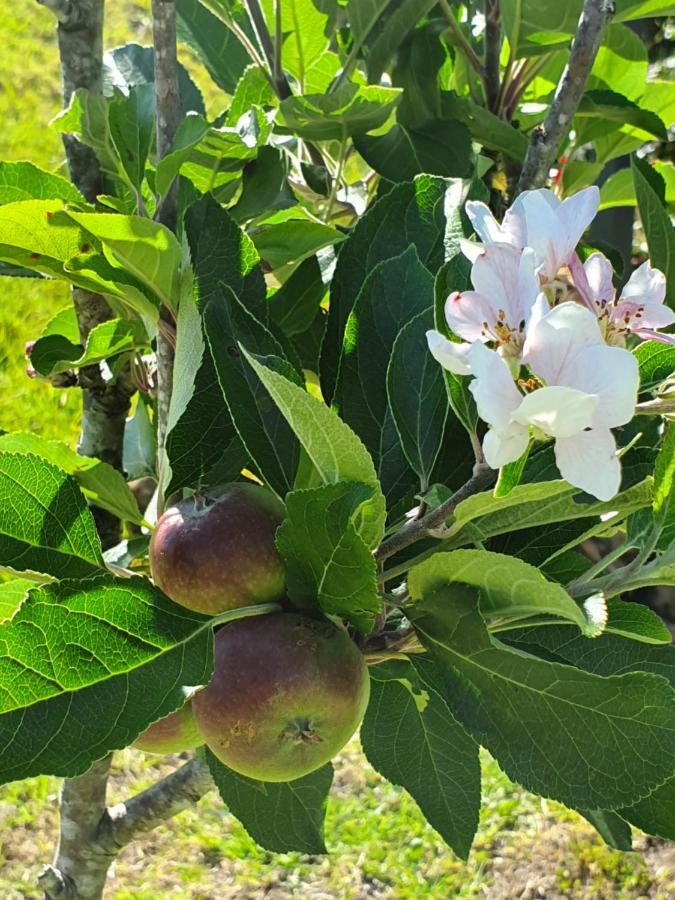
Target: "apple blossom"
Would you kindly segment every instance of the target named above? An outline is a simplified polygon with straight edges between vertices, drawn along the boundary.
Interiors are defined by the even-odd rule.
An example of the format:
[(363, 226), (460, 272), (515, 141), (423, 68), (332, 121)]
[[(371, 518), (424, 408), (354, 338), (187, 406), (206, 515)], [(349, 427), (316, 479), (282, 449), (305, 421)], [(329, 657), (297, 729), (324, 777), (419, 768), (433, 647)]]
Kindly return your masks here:
[(451, 332), (470, 343), (455, 343), (434, 330), (427, 332), (427, 341), (432, 355), (442, 366), (458, 374), (469, 374), (468, 356), (469, 344), (477, 340), (486, 343), (492, 343), (501, 356), (519, 366), (525, 334), (524, 330), (539, 292), (539, 284), (535, 271), (534, 252), (528, 247), (521, 252), (508, 244), (496, 243), (485, 248), (476, 258), (472, 267), (471, 278), (475, 290), (451, 293), (444, 306), (446, 320)]
[(578, 304), (566, 302), (550, 310), (544, 297), (539, 297), (535, 305), (523, 349), (523, 361), (534, 377), (514, 383), (508, 365), (500, 355), (477, 340), (469, 352), (469, 363), (475, 378), (470, 385), (480, 417), (490, 425), (483, 444), (486, 461), (492, 468), (499, 468), (519, 458), (528, 446), (531, 429), (555, 440), (556, 463), (563, 478), (601, 500), (611, 499), (620, 489), (620, 467), (611, 428), (625, 424), (633, 418), (639, 383), (638, 363), (630, 351), (605, 345), (596, 317)]
[(613, 285), (611, 263), (602, 253), (594, 253), (582, 264), (575, 254), (569, 267), (576, 287), (585, 305), (597, 315), (601, 330), (607, 343), (618, 346), (625, 346), (626, 337), (631, 334), (644, 339), (651, 339), (670, 344), (675, 344), (675, 335), (662, 334), (657, 330), (675, 323), (675, 312), (665, 305), (666, 283), (665, 275), (646, 261), (633, 272), (618, 298)]
[[(466, 202), (466, 212), (480, 240), (485, 245), (500, 243), (509, 244), (519, 250), (529, 247), (534, 251), (538, 273), (543, 282), (552, 282), (558, 274), (560, 269), (568, 266), (582, 235), (597, 213), (599, 204), (599, 189), (595, 186), (590, 186), (562, 201), (549, 189), (523, 191), (505, 213), (502, 223), (498, 223), (487, 205), (479, 201)], [(470, 242), (464, 242), (462, 248), (473, 259), (481, 249)]]

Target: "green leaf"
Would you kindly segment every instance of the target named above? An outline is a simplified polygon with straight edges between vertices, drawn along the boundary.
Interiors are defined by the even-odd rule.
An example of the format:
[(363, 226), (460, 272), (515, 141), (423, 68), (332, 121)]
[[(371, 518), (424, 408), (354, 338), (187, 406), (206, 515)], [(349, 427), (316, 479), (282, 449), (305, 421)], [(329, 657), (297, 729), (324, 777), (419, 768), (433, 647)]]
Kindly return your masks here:
[(431, 308), (433, 301), (433, 278), (419, 260), (415, 247), (411, 245), (401, 255), (383, 262), (373, 268), (366, 278), (355, 302), (346, 325), (338, 384), (333, 402), (339, 408), (341, 417), (363, 440), (378, 468), (384, 455), (383, 430), (388, 410), (387, 391), (387, 371), (395, 342), (402, 328), (417, 315)]
[(369, 81), (379, 82), (386, 65), (408, 33), (413, 30), (417, 22), (427, 14), (434, 5), (433, 0), (348, 0), (347, 13), (354, 43), (350, 56), (355, 57), (365, 50)]
[(127, 474), (129, 481), (148, 476), (156, 478), (156, 465), (157, 453), (155, 429), (148, 412), (149, 404), (140, 394), (133, 415), (126, 421), (124, 434), (123, 453), (123, 469)]
[(196, 489), (204, 485), (224, 483), (235, 479), (246, 463), (246, 454), (241, 444), (222, 396), (212, 358), (203, 333), (202, 320), (195, 300), (188, 296), (182, 298), (177, 319), (177, 340), (174, 364), (174, 383), (167, 425), (166, 451), (171, 471), (166, 496), (184, 487)]
[(67, 216), (101, 242), (117, 264), (128, 271), (159, 298), (163, 303), (171, 308), (177, 308), (181, 259), (181, 247), (174, 234), (162, 225), (144, 217), (102, 213), (80, 213), (68, 211)]
[(464, 584), (480, 591), (480, 610), (484, 617), (500, 621), (505, 618), (515, 620), (533, 616), (554, 615), (576, 624), (583, 633), (594, 637), (601, 631), (606, 617), (599, 623), (583, 611), (558, 583), (547, 581), (538, 569), (519, 559), (489, 551), (476, 549), (439, 553), (415, 567), (409, 573), (408, 586), (412, 597), (420, 598), (448, 584)]
[(285, 125), (297, 136), (309, 141), (343, 140), (347, 137), (365, 133), (383, 125), (393, 110), (400, 97), (400, 89), (377, 86), (365, 86), (347, 83), (330, 93), (321, 93), (291, 96), (280, 102), (280, 111)]
[(235, 126), (212, 127), (193, 145), (186, 159), (180, 159), (180, 173), (190, 180), (201, 194), (211, 193), (215, 198), (224, 202), (228, 201), (232, 195), (245, 165), (255, 158), (259, 147), (264, 144), (269, 135), (270, 125), (266, 117), (259, 108), (253, 108), (244, 114)]
[(675, 689), (675, 645), (649, 644), (618, 635), (606, 633), (592, 640), (588, 640), (567, 626), (556, 626), (524, 628), (505, 632), (502, 637), (510, 645), (549, 660), (566, 664), (600, 676), (613, 676), (638, 671), (651, 673), (665, 678)]
[(310, 609), (318, 604), (325, 614), (346, 618), (365, 634), (371, 629), (380, 606), (376, 583), (376, 564), (371, 552), (358, 533), (357, 527), (361, 508), (374, 494), (371, 486), (352, 482), (339, 482), (314, 489), (290, 492), (285, 498), (286, 518), (277, 532), (276, 543), (285, 563), (288, 595), (294, 604)]
[(394, 182), (408, 181), (422, 173), (447, 177), (469, 177), (473, 171), (471, 136), (466, 126), (457, 120), (433, 120), (412, 128), (398, 123), (383, 135), (361, 135), (355, 137), (354, 142), (356, 148), (370, 166), (383, 177)]
[(31, 363), (39, 374), (47, 376), (74, 368), (95, 364), (122, 353), (143, 349), (148, 346), (149, 342), (144, 330), (139, 322), (128, 319), (109, 319), (95, 326), (88, 335), (85, 349), (78, 343), (73, 343), (63, 336), (55, 334), (40, 338), (35, 344), (31, 352)]
[(675, 373), (675, 347), (655, 341), (644, 341), (633, 352), (639, 362), (641, 390), (652, 390), (669, 378)]
[(620, 851), (627, 852), (632, 850), (632, 836), (630, 826), (620, 815), (612, 811), (600, 809), (591, 810), (583, 809), (579, 811), (598, 832), (608, 846)]
[(373, 767), (388, 780), (405, 788), (417, 802), (428, 821), (460, 857), (466, 860), (477, 827), (481, 792), (478, 746), (461, 726), (436, 688), (424, 659), (412, 659), (408, 661), (390, 661), (370, 667), (371, 685), (370, 701), (361, 729), (361, 740), (366, 757)]
[(93, 504), (107, 510), (121, 519), (140, 524), (146, 523), (139, 512), (137, 503), (122, 474), (110, 465), (98, 459), (79, 455), (64, 443), (57, 441), (48, 441), (33, 433), (9, 433), (0, 436), (0, 450), (9, 453), (30, 453), (50, 463), (73, 477), (86, 498)]
[(464, 124), (474, 139), (484, 147), (502, 152), (517, 162), (522, 163), (527, 152), (528, 142), (527, 137), (515, 127), (467, 97), (462, 97), (453, 92), (444, 92), (440, 94), (441, 114), (444, 119), (451, 119)]
[(656, 613), (644, 605), (612, 598), (607, 601), (608, 617), (606, 631), (615, 634), (639, 641), (652, 644), (670, 644), (672, 640), (671, 633)]
[(0, 625), (0, 730), (3, 737), (3, 753), (0, 762), (0, 782), (41, 774), (78, 775), (109, 751), (128, 746), (149, 724), (178, 708), (186, 701), (181, 686), (207, 683), (212, 670), (212, 629), (209, 619), (174, 605), (145, 578), (119, 579), (106, 575), (82, 582), (64, 582), (34, 589), (12, 619)]
[[(106, 97), (112, 96), (114, 89), (121, 90), (127, 94), (131, 88), (143, 84), (154, 84), (154, 55), (152, 47), (144, 47), (133, 42), (107, 51), (104, 56), (104, 81), (103, 92)], [(204, 116), (205, 110), (203, 98), (198, 88), (181, 62), (178, 62), (178, 82), (181, 113), (186, 116), (192, 111)]]
[(7, 581), (0, 582), (0, 623), (4, 622), (12, 617), (28, 595), (28, 592), (36, 587), (36, 582), (29, 579), (13, 578)]
[(341, 246), (331, 288), (330, 304), (326, 338), (322, 347), (321, 374), (323, 393), (327, 400), (331, 399), (334, 391), (346, 322), (366, 277), (380, 262), (401, 255), (410, 245), (414, 244), (420, 261), (433, 273), (442, 263), (444, 251), (443, 241), (446, 224), (444, 205), (448, 181), (423, 174), (410, 183), (396, 185), (361, 216), (347, 240)]
[(650, 170), (649, 164), (633, 155), (631, 163), (640, 216), (647, 240), (652, 265), (662, 271), (666, 277), (667, 288), (665, 301), (671, 308), (675, 308), (675, 227), (654, 188), (655, 181), (663, 186), (663, 181), (654, 170)]
[(195, 148), (209, 132), (209, 123), (201, 115), (188, 115), (180, 122), (170, 149), (158, 162), (155, 174), (155, 189), (160, 197), (165, 196), (184, 163), (188, 161)]
[(265, 285), (255, 247), (226, 211), (211, 198), (205, 197), (191, 205), (185, 215), (185, 228), (195, 275), (195, 297), (182, 297), (178, 315), (176, 356), (174, 366), (174, 389), (171, 400), (166, 447), (172, 473), (167, 493), (183, 488), (231, 481), (245, 465), (246, 457), (221, 392), (212, 358), (203, 333), (201, 315), (210, 299), (220, 295), (220, 282), (227, 284), (247, 309), (263, 317), (265, 310)]
[(482, 542), (500, 534), (561, 522), (567, 524), (577, 519), (598, 519), (611, 513), (615, 514), (611, 521), (617, 523), (631, 513), (650, 505), (652, 496), (652, 479), (645, 480), (622, 492), (610, 501), (579, 502), (576, 498), (580, 492), (564, 481), (544, 481), (517, 485), (505, 496), (497, 497), (491, 492), (485, 492), (469, 498), (458, 505), (450, 522), (449, 546), (458, 546), (478, 541)]
[[(297, 80), (300, 94), (315, 88), (311, 87), (317, 82), (316, 90), (324, 89), (328, 84), (318, 84), (317, 79), (329, 44), (328, 15), (320, 5), (316, 5), (310, 0), (280, 0), (279, 9), (283, 37), (282, 54), (282, 68)], [(271, 0), (263, 0), (262, 5), (270, 32), (275, 32), (275, 12), (276, 4)]]
[(283, 357), (283, 351), (274, 337), (239, 301), (232, 290), (223, 285), (220, 297), (211, 298), (203, 314), (203, 324), (221, 390), (232, 420), (242, 442), (261, 477), (282, 497), (292, 488), (299, 460), (299, 444), (289, 425), (277, 406), (271, 403), (267, 391), (238, 350), (238, 346), (243, 346), (251, 353), (264, 357)]
[(630, 27), (614, 22), (607, 29), (593, 65), (587, 87), (591, 89), (607, 89), (615, 91), (632, 100), (638, 101), (645, 89), (645, 84), (648, 79), (648, 54), (645, 42)]
[(263, 214), (285, 209), (296, 205), (297, 201), (288, 183), (289, 165), (289, 157), (282, 151), (273, 147), (266, 146), (260, 148), (257, 158), (246, 165), (242, 178), (242, 192), (235, 206), (230, 209), (231, 215), (239, 222), (250, 220)]
[[(192, 48), (206, 68), (210, 76), (219, 87), (228, 94), (234, 93), (238, 80), (251, 61), (247, 51), (234, 34), (219, 18), (214, 15), (198, 0), (176, 0), (179, 37)], [(232, 15), (239, 25), (243, 24), (245, 16), (239, 11)]]
[(77, 89), (73, 94), (68, 107), (54, 119), (53, 124), (61, 133), (74, 134), (85, 144), (93, 149), (104, 173), (110, 177), (122, 181), (132, 192), (138, 192), (144, 179), (145, 165), (153, 134), (155, 121), (155, 104), (154, 85), (149, 83), (139, 83), (125, 94), (117, 90), (109, 100), (82, 88)]
[(272, 107), (276, 105), (277, 99), (273, 89), (261, 68), (256, 65), (248, 65), (237, 82), (227, 114), (226, 121), (228, 125), (236, 125), (240, 118), (254, 107)]
[(657, 836), (670, 841), (675, 840), (675, 777), (671, 777), (648, 796), (631, 806), (621, 810), (621, 815), (629, 822), (648, 834)]
[(380, 489), (372, 460), (363, 444), (345, 422), (338, 418), (334, 411), (280, 374), (266, 367), (242, 349), (244, 355), (281, 411), (298, 438), (322, 483), (331, 484), (340, 481), (353, 481), (363, 483), (374, 489), (373, 498), (363, 504), (358, 531), (361, 537), (370, 549), (376, 546), (382, 538), (385, 515), (385, 503)]
[(29, 570), (51, 574), (63, 578), (88, 577), (104, 566), (93, 518), (74, 479), (50, 463), (34, 455), (0, 451), (0, 565), (10, 567), (16, 571)]
[(276, 269), (288, 263), (298, 263), (315, 254), (319, 249), (342, 242), (346, 238), (342, 232), (328, 225), (308, 218), (299, 210), (287, 210), (268, 217), (250, 234), (258, 253), (271, 269)]
[(323, 830), (327, 799), (333, 776), (333, 769), (330, 763), (310, 774), (288, 783), (274, 783), (254, 781), (224, 767), (209, 750), (205, 749), (205, 757), (221, 797), (230, 811), (241, 823), (253, 839), (265, 849), (279, 853), (294, 851), (311, 854), (326, 853)]
[(446, 690), (445, 700), (464, 727), (495, 756), (505, 773), (528, 789), (575, 807), (615, 809), (635, 802), (670, 776), (675, 765), (675, 707), (673, 691), (665, 679), (638, 671), (620, 676), (602, 677), (510, 649), (489, 634), (478, 611), (476, 595), (470, 590), (447, 584), (425, 591), (424, 597), (407, 611), (421, 640), (435, 659)]
[(424, 487), (428, 485), (443, 439), (448, 413), (448, 404), (442, 370), (428, 351), (425, 332), (433, 326), (433, 313), (431, 307), (409, 321), (401, 330), (395, 340), (387, 370), (387, 392), (390, 409), (400, 437), (403, 450), (410, 465), (419, 477)]
[(268, 300), (270, 318), (288, 338), (300, 334), (307, 330), (307, 325), (317, 314), (321, 303), (327, 292), (327, 287), (322, 280), (320, 267), (316, 257), (310, 257), (294, 270), (288, 279)]
[(39, 200), (57, 199), (66, 202), (85, 203), (84, 198), (72, 183), (61, 176), (42, 170), (30, 162), (0, 162), (0, 205), (8, 203), (32, 199)]
[(611, 90), (592, 90), (586, 92), (581, 99), (575, 115), (579, 125), (579, 142), (583, 143), (609, 131), (620, 125), (632, 125), (662, 140), (667, 140), (667, 130), (663, 122), (657, 114), (649, 110), (641, 108), (638, 104)]

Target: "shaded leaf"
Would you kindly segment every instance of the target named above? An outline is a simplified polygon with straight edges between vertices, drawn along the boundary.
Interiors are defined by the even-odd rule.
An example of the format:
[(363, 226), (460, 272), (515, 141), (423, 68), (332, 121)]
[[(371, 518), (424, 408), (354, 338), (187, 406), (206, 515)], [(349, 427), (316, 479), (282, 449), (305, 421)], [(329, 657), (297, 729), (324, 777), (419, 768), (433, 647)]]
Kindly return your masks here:
[(333, 769), (330, 763), (310, 774), (291, 782), (283, 783), (272, 783), (253, 780), (227, 769), (206, 747), (204, 751), (206, 760), (221, 797), (230, 811), (240, 822), (255, 841), (268, 850), (281, 853), (292, 851), (314, 854), (326, 853), (323, 832), (327, 799), (333, 777)]

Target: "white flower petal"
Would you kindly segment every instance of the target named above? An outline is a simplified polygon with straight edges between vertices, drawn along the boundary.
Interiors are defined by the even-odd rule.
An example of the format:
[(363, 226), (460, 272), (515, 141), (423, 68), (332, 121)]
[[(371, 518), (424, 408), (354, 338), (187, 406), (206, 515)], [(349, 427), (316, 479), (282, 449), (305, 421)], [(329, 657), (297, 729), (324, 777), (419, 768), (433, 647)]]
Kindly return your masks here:
[(615, 441), (610, 431), (606, 429), (583, 431), (574, 437), (557, 439), (555, 445), (555, 455), (558, 468), (563, 478), (573, 485), (583, 490), (602, 501), (608, 501), (619, 492), (621, 476), (620, 466), (616, 453)]
[(488, 430), (483, 441), (483, 450), (486, 462), (491, 468), (496, 469), (516, 460), (524, 453), (529, 442), (529, 429), (517, 423), (511, 423), (506, 430), (500, 431), (493, 429)]
[(562, 235), (562, 239), (558, 248), (560, 265), (566, 264), (585, 231), (597, 214), (600, 198), (599, 189), (595, 184), (580, 191), (563, 201), (558, 210), (557, 215)]
[(653, 267), (648, 259), (633, 272), (621, 293), (620, 300), (630, 300), (638, 304), (663, 304), (666, 293), (666, 279), (664, 273)]
[(610, 262), (601, 252), (595, 252), (589, 256), (583, 264), (584, 272), (594, 300), (599, 301), (604, 300), (609, 301), (614, 297), (613, 274), (612, 266)]
[(538, 298), (537, 305), (538, 316), (532, 318), (527, 329), (527, 334), (523, 350), (523, 361), (548, 384), (558, 384), (561, 373), (580, 350), (585, 346), (603, 344), (603, 340), (596, 317), (587, 309), (574, 302), (566, 302), (541, 315), (542, 303)]
[(558, 219), (559, 201), (551, 192), (545, 189), (522, 192), (504, 217), (504, 227), (508, 226), (512, 233), (519, 234), (522, 247), (530, 247), (534, 251), (538, 267), (545, 278), (549, 279), (554, 277), (561, 263), (562, 254), (559, 249), (565, 241), (564, 234)]
[(598, 404), (598, 399), (596, 395), (568, 387), (552, 386), (542, 388), (527, 395), (512, 416), (513, 420), (523, 425), (530, 424), (552, 437), (570, 437), (589, 427), (593, 420), (593, 415)]
[(465, 210), (474, 229), (480, 240), (485, 244), (489, 244), (502, 241), (509, 242), (503, 233), (502, 227), (497, 221), (489, 208), (484, 202), (478, 201), (468, 201), (465, 205)]
[(603, 344), (583, 348), (565, 364), (558, 378), (558, 383), (599, 396), (599, 402), (592, 421), (593, 428), (604, 428), (618, 426), (631, 421), (634, 415), (639, 384), (639, 369), (637, 359), (628, 350)]
[(489, 330), (493, 328), (498, 318), (498, 311), (487, 298), (474, 291), (452, 293), (446, 301), (444, 308), (446, 320), (450, 329), (460, 337), (469, 342), (491, 340)]
[(511, 415), (520, 405), (522, 397), (515, 386), (508, 366), (497, 352), (488, 349), (480, 342), (472, 343), (468, 358), (470, 367), (476, 378), (468, 385), (476, 401), (479, 415), (484, 421), (500, 430), (506, 429), (511, 420)]
[(430, 330), (426, 332), (427, 343), (431, 354), (442, 367), (455, 374), (464, 375), (470, 374), (471, 370), (467, 361), (470, 344), (452, 342), (436, 330)]
[(485, 252), (485, 246), (481, 243), (469, 239), (461, 238), (459, 242), (461, 253), (473, 263)]

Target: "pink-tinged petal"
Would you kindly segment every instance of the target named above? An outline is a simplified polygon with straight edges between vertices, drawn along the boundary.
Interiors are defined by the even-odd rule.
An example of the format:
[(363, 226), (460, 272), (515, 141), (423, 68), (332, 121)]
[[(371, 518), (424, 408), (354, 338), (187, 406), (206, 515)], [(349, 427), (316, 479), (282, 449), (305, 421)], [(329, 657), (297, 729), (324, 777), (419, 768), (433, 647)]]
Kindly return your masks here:
[(441, 366), (451, 372), (461, 375), (470, 374), (471, 370), (467, 361), (470, 344), (452, 342), (435, 330), (428, 330), (426, 334), (428, 346), (432, 355)]
[(598, 315), (598, 307), (595, 302), (597, 298), (594, 291), (589, 282), (584, 266), (576, 252), (571, 255), (568, 264), (573, 282), (583, 305), (596, 316)]
[(601, 253), (595, 252), (589, 256), (583, 265), (584, 272), (594, 301), (611, 301), (614, 297), (613, 274), (612, 266), (609, 260)]
[(641, 329), (633, 333), (643, 340), (653, 340), (668, 345), (675, 346), (675, 334), (666, 334), (648, 329)]
[(527, 319), (539, 291), (539, 283), (535, 271), (535, 259), (533, 251), (528, 248), (521, 252), (509, 244), (495, 243), (486, 247), (484, 252), (474, 262), (471, 275), (475, 290), (489, 301), (496, 314), (500, 309), (504, 312), (505, 320), (511, 328), (519, 329), (521, 323)]
[[(566, 302), (550, 310), (544, 315), (533, 319), (528, 326), (523, 352), (523, 361), (532, 368), (534, 372), (548, 384), (559, 384), (561, 372), (583, 347), (602, 344), (603, 340), (596, 317), (588, 310), (574, 302)], [(539, 309), (540, 301), (536, 301)]]
[(640, 305), (653, 304), (663, 304), (666, 293), (666, 279), (664, 273), (652, 267), (649, 259), (633, 272), (621, 293), (620, 300), (633, 302)]
[(656, 329), (667, 327), (675, 322), (675, 312), (664, 304), (656, 303), (647, 303), (643, 304), (622, 298), (610, 311), (612, 319), (619, 327), (628, 327), (633, 333), (641, 328)]
[(480, 341), (472, 344), (468, 356), (469, 364), (473, 373), (477, 377), (470, 383), (469, 388), (475, 398), (479, 415), (484, 421), (500, 430), (505, 430), (511, 422), (511, 414), (519, 407), (522, 397), (514, 383), (508, 366), (497, 352), (488, 349)]
[(465, 205), (465, 210), (477, 235), (482, 242), (487, 245), (496, 242), (510, 242), (504, 233), (502, 227), (497, 221), (488, 206), (484, 203), (480, 201), (468, 201)]
[(555, 458), (560, 473), (565, 480), (602, 501), (608, 501), (619, 492), (621, 473), (614, 439), (608, 428), (581, 432), (573, 437), (557, 439), (555, 445)]
[(470, 342), (479, 341), (487, 341), (492, 339), (490, 332), (498, 320), (498, 310), (487, 297), (472, 291), (452, 293), (446, 301), (444, 309), (446, 320), (450, 329), (461, 338)]
[(599, 402), (592, 421), (592, 428), (607, 428), (625, 424), (634, 417), (639, 385), (639, 369), (637, 360), (628, 350), (604, 345), (584, 347), (574, 356), (569, 359), (560, 374), (557, 383), (599, 396)]
[(525, 451), (529, 442), (529, 428), (512, 422), (504, 431), (493, 429), (488, 430), (483, 441), (483, 450), (486, 462), (492, 469), (498, 469), (505, 465), (518, 459)]
[(591, 426), (599, 398), (593, 394), (573, 388), (558, 386), (540, 388), (527, 395), (512, 416), (513, 420), (523, 425), (530, 424), (552, 437), (570, 437)]
[(557, 250), (559, 254), (559, 265), (565, 265), (571, 256), (585, 231), (597, 214), (600, 200), (600, 194), (598, 186), (592, 185), (580, 191), (563, 201), (559, 208), (557, 215), (561, 233), (561, 242)]

